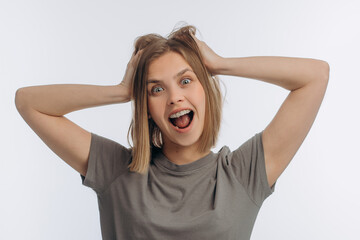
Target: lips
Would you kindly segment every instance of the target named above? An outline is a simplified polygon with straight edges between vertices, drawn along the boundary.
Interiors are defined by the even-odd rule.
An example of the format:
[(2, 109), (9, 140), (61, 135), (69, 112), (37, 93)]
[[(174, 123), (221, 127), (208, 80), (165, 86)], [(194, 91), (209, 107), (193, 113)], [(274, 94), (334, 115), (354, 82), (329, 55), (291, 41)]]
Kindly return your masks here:
[(178, 133), (183, 134), (190, 132), (193, 127), (195, 121), (193, 117), (192, 118), (192, 119), (188, 126), (187, 126), (184, 128), (180, 128), (176, 126), (174, 126), (170, 121), (169, 123), (171, 128)]
[[(193, 122), (194, 114), (195, 112), (190, 108), (180, 108), (173, 111), (169, 114), (168, 120), (173, 129), (174, 129), (178, 132), (183, 133), (189, 131), (191, 127)], [(188, 125), (182, 128), (177, 126), (176, 127), (175, 120), (177, 118), (170, 118), (171, 115), (178, 113), (184, 110), (190, 110), (190, 112), (186, 114), (188, 114), (190, 118), (190, 121)]]
[(178, 109), (177, 109), (171, 112), (168, 116), (169, 120), (170, 118), (170, 116), (178, 112), (185, 110), (189, 110), (193, 112), (195, 112), (190, 108), (180, 108)]
[(176, 120), (176, 118), (169, 118), (169, 119), (172, 124), (173, 125), (178, 128), (183, 129), (187, 128), (191, 123), (193, 119), (194, 113), (191, 109), (190, 112), (186, 114), (183, 115), (188, 115), (188, 116), (190, 119), (188, 124), (186, 124), (188, 125), (184, 127), (180, 127), (175, 124)]

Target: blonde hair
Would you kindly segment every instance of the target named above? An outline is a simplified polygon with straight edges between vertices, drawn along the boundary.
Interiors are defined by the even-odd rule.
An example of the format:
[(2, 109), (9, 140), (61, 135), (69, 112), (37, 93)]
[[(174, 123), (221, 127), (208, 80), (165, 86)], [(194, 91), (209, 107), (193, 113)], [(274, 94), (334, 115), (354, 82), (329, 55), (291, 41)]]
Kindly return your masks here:
[(137, 172), (142, 174), (147, 171), (150, 163), (151, 155), (153, 150), (159, 150), (163, 144), (160, 130), (152, 119), (148, 119), (147, 96), (147, 88), (146, 83), (148, 76), (148, 70), (150, 63), (164, 54), (170, 51), (178, 53), (184, 58), (191, 67), (202, 85), (206, 96), (204, 128), (199, 140), (200, 144), (198, 150), (204, 152), (215, 146), (220, 128), (222, 108), (222, 97), (219, 85), (219, 79), (209, 73), (202, 59), (201, 53), (195, 41), (191, 35), (196, 33), (196, 29), (193, 25), (188, 25), (172, 31), (166, 39), (158, 34), (149, 34), (139, 37), (135, 41), (135, 54), (139, 51), (144, 49), (138, 62), (132, 83), (132, 98), (134, 106), (133, 115), (128, 134), (128, 142), (130, 133), (133, 142), (132, 155), (132, 161), (129, 165), (130, 171)]

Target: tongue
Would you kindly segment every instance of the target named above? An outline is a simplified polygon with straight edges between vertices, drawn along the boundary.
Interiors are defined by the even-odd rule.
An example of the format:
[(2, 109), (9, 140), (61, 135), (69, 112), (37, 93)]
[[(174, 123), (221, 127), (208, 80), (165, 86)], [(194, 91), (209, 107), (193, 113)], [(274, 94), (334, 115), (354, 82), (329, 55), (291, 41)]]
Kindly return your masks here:
[(174, 120), (175, 125), (179, 127), (180, 128), (185, 128), (190, 122), (190, 118), (188, 114), (186, 114), (184, 115), (179, 117)]

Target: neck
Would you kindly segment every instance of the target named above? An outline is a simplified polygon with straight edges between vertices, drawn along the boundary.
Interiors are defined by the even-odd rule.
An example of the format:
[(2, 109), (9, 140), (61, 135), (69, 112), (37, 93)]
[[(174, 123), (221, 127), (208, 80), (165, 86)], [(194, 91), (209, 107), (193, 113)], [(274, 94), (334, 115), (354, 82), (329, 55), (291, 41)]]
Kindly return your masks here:
[(172, 162), (178, 165), (188, 164), (197, 160), (209, 154), (211, 150), (208, 150), (204, 152), (199, 152), (197, 148), (196, 144), (191, 145), (186, 147), (182, 146), (174, 145), (166, 146), (168, 145), (164, 144), (162, 150), (164, 155)]

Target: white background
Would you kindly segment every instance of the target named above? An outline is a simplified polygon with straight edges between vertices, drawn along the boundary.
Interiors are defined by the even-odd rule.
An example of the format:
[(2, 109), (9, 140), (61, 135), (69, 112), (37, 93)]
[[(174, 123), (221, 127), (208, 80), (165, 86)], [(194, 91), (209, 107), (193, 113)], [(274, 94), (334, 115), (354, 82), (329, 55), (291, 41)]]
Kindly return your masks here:
[[(195, 25), (200, 31), (199, 38), (203, 40), (216, 52), (225, 57), (268, 56), (283, 56), (313, 58), (327, 61), (330, 66), (330, 80), (326, 94), (316, 119), (307, 137), (288, 167), (278, 180), (275, 192), (264, 202), (255, 224), (252, 236), (252, 240), (275, 239), (343, 239), (360, 239), (358, 230), (360, 209), (359, 177), (360, 159), (358, 152), (359, 147), (359, 103), (360, 5), (358, 1), (265, 1), (134, 1), (37, 1), (0, 0), (0, 26), (1, 136), (0, 182), (1, 186), (0, 211), (0, 239), (101, 239), (99, 215), (96, 196), (93, 190), (82, 185), (80, 175), (49, 149), (25, 122), (17, 111), (14, 102), (15, 92), (20, 87), (51, 84), (76, 84), (115, 85), (121, 81), (133, 48), (134, 39), (142, 34), (156, 33), (166, 36), (180, 20)], [(257, 132), (263, 130), (272, 119), (289, 92), (278, 86), (251, 79), (221, 76), (227, 92), (220, 138), (214, 152), (226, 144), (233, 150)], [(131, 116), (131, 103), (125, 103), (85, 109), (67, 114), (68, 118), (85, 129), (116, 141), (128, 147), (126, 136)]]

